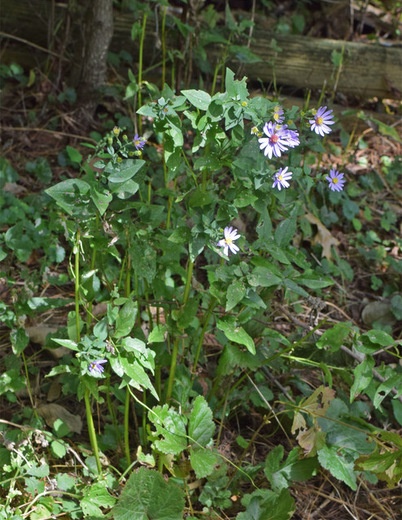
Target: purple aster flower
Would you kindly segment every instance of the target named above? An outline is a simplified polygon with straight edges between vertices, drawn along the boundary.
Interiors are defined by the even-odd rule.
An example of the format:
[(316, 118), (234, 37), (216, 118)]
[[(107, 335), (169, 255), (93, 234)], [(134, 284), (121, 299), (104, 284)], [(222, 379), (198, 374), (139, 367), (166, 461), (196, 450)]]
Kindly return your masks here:
[(228, 256), (229, 250), (234, 254), (235, 254), (239, 251), (239, 247), (233, 243), (236, 239), (241, 238), (236, 229), (230, 226), (224, 228), (224, 238), (220, 240), (217, 244), (218, 247), (223, 247), (224, 249), (223, 251), (226, 256)]
[(287, 129), (286, 132), (286, 138), (287, 146), (291, 147), (292, 148), (299, 145), (300, 143), (298, 131), (294, 130)]
[(276, 105), (273, 112), (273, 118), (276, 123), (282, 123), (284, 119), (284, 113), (283, 109), (280, 105)]
[(144, 147), (146, 143), (146, 140), (141, 137), (136, 133), (133, 139), (133, 143), (134, 145), (137, 150), (142, 150)]
[(94, 376), (99, 376), (103, 373), (104, 369), (103, 364), (107, 363), (107, 362), (106, 358), (102, 360), (97, 360), (90, 363), (88, 369), (90, 374)]
[(288, 139), (286, 126), (282, 126), (272, 122), (267, 122), (264, 126), (263, 131), (267, 137), (263, 137), (258, 139), (260, 145), (260, 149), (264, 151), (264, 155), (269, 157), (270, 160), (273, 154), (276, 157), (280, 157), (282, 152), (287, 151), (288, 144), (287, 139)]
[(278, 188), (279, 192), (282, 188), (288, 188), (290, 185), (288, 181), (292, 178), (293, 173), (289, 171), (288, 172), (288, 167), (284, 167), (286, 168), (281, 168), (275, 173), (274, 178), (274, 182), (272, 186), (274, 188)]
[(323, 137), (325, 134), (329, 134), (332, 130), (328, 125), (334, 124), (333, 115), (333, 110), (327, 110), (327, 106), (323, 106), (318, 109), (314, 115), (314, 119), (310, 119), (309, 123), (311, 126), (311, 130)]
[(339, 172), (334, 169), (331, 169), (329, 175), (326, 176), (326, 179), (329, 183), (329, 187), (331, 191), (342, 191), (346, 181), (344, 178), (344, 174)]

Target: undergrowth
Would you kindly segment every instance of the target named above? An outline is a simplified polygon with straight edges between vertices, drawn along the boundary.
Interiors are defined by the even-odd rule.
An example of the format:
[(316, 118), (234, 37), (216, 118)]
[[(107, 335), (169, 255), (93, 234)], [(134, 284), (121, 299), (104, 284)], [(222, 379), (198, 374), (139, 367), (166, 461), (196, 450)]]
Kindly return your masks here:
[[(389, 201), (379, 202), (379, 223), (366, 201), (382, 192), (384, 179), (397, 204), (400, 199), (401, 157), (383, 158), (381, 171), (356, 176), (350, 167), (355, 145), (365, 147), (362, 137), (355, 144), (325, 102), (289, 107), (276, 96), (250, 96), (247, 81), (218, 63), (210, 90), (143, 83), (131, 71), (125, 99), (136, 107), (135, 117), (126, 128), (120, 121), (93, 142), (67, 147), (58, 158), (66, 174), (55, 182), (46, 156), (26, 163), (25, 169), (43, 188), (22, 196), (14, 190), (21, 176), (10, 161), (1, 159), (1, 276), (12, 297), (0, 303), (3, 330), (0, 387), (3, 405), (12, 412), (0, 421), (1, 519), (85, 518), (143, 519), (220, 518), (283, 520), (294, 517), (297, 506), (297, 486), (324, 476), (338, 489), (383, 488), (396, 492), (402, 477), (402, 367), (400, 362), (402, 246), (397, 215)], [(365, 307), (365, 323), (351, 317), (348, 288), (362, 272), (366, 271), (376, 301)], [(62, 323), (50, 328), (41, 316), (63, 315)], [(216, 93), (220, 72), (224, 71), (222, 89)], [(339, 133), (341, 145), (329, 139)]]

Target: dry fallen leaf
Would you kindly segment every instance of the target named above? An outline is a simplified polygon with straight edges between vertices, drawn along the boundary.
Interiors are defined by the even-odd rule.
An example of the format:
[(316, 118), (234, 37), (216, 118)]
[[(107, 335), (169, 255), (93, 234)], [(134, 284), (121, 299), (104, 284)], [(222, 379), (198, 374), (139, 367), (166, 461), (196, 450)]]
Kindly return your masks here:
[(313, 239), (312, 244), (318, 244), (322, 246), (322, 255), (320, 256), (327, 258), (329, 261), (332, 257), (331, 246), (338, 246), (339, 242), (321, 222), (320, 220), (311, 213), (307, 212), (304, 217), (312, 224), (316, 225), (318, 230), (317, 233)]
[(54, 422), (58, 419), (62, 420), (72, 433), (73, 432), (80, 434), (82, 429), (82, 421), (80, 416), (74, 415), (61, 405), (51, 403), (49, 404), (44, 404), (37, 408), (37, 411), (40, 416), (42, 416), (49, 427), (53, 427)]

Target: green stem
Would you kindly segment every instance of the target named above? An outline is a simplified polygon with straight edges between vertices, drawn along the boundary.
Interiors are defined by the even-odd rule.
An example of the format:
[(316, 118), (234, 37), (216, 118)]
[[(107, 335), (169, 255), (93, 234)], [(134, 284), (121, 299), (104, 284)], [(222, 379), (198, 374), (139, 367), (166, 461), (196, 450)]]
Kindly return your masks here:
[(162, 14), (161, 35), (161, 39), (162, 61), (162, 72), (161, 89), (163, 89), (165, 84), (166, 78), (166, 30), (165, 32), (166, 24), (166, 17), (167, 9), (165, 5), (163, 8), (162, 6)]
[(128, 385), (126, 391), (124, 411), (124, 445), (125, 455), (128, 467), (131, 464), (130, 445), (129, 433), (130, 401), (130, 393)]
[(217, 302), (216, 298), (212, 297), (211, 301), (208, 308), (207, 312), (204, 318), (204, 322), (203, 326), (197, 346), (193, 364), (193, 378), (195, 377), (196, 371), (205, 335), (208, 325), (210, 317)]
[(79, 263), (80, 257), (79, 259), (80, 251), (80, 233), (81, 232), (77, 231), (76, 240), (74, 250), (75, 257), (74, 258), (74, 268), (75, 290), (75, 310), (76, 332), (76, 340), (78, 344), (80, 340), (80, 278), (80, 267)]
[(190, 259), (188, 264), (187, 271), (187, 275), (185, 288), (183, 296), (182, 306), (183, 306), (187, 303), (189, 296), (191, 288), (192, 282), (192, 277), (194, 265), (194, 262)]
[(176, 336), (173, 346), (173, 351), (172, 351), (170, 368), (167, 388), (166, 397), (165, 401), (167, 402), (171, 399), (173, 387), (174, 380), (175, 378), (175, 372), (177, 364), (178, 353), (179, 347), (179, 338), (180, 337)]
[(84, 398), (85, 404), (88, 432), (93, 453), (95, 457), (98, 473), (100, 474), (102, 470), (97, 440), (94, 425), (91, 407), (90, 398), (90, 392), (88, 388), (85, 388)]
[[(138, 108), (141, 108), (142, 104), (142, 91), (141, 93), (142, 85), (143, 62), (144, 46), (145, 36), (147, 20), (147, 13), (144, 13), (142, 27), (139, 50), (139, 59), (138, 82), (138, 88), (139, 86), (138, 95)], [(138, 120), (138, 124), (139, 134), (142, 135), (142, 120), (140, 115)]]

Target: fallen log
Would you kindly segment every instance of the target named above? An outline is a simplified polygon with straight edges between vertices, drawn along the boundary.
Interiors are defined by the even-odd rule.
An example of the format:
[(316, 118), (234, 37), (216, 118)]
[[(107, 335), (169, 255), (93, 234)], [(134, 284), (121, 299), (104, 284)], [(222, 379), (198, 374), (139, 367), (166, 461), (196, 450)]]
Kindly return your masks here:
[[(278, 85), (289, 86), (298, 89), (326, 90), (327, 94), (335, 92), (361, 99), (377, 98), (382, 99), (402, 99), (402, 45), (382, 45), (378, 43), (363, 43), (289, 35), (279, 35), (256, 26), (253, 33), (250, 49), (261, 61), (254, 63), (244, 63), (243, 73), (252, 81), (260, 81), (266, 84), (274, 82)], [(3, 49), (2, 62), (6, 63), (16, 59), (15, 47), (24, 44), (27, 56), (19, 54), (21, 65), (32, 66), (32, 50), (44, 54), (44, 50), (38, 50), (37, 45), (54, 52), (52, 42), (63, 39), (63, 34), (68, 32), (67, 23), (67, 5), (44, 0), (30, 0), (26, 2), (16, 2), (12, 0), (2, 0), (2, 15), (0, 23), (0, 36)], [(134, 56), (138, 56), (138, 42), (131, 41), (131, 30), (134, 18), (131, 12), (114, 11), (114, 32), (111, 49), (115, 51), (125, 49)], [(144, 62), (145, 67), (156, 60), (158, 50), (155, 44), (155, 23), (149, 22), (147, 28)], [(208, 54), (216, 62), (226, 50), (217, 45), (210, 45)], [(178, 48), (178, 31), (170, 31), (168, 38), (169, 49)], [(241, 46), (239, 52), (227, 63), (235, 71), (242, 62)], [(24, 39), (25, 43), (18, 42), (16, 38)]]

